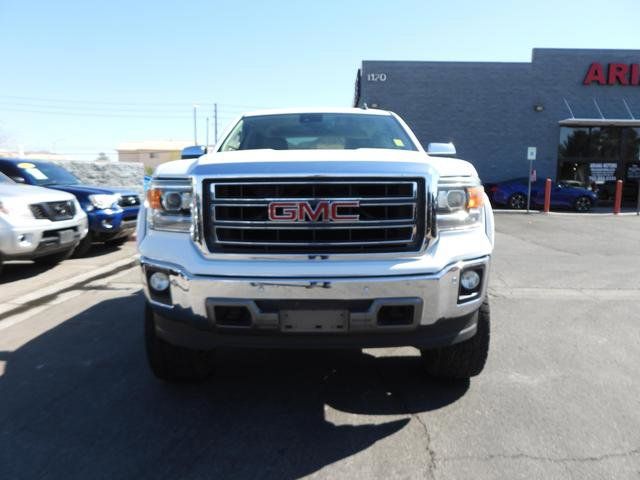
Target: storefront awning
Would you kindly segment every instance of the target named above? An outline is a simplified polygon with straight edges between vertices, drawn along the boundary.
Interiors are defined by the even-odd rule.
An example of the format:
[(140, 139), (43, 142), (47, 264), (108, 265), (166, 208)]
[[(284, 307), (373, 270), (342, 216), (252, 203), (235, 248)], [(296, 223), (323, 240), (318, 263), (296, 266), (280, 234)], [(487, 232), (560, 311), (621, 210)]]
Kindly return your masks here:
[(640, 127), (640, 120), (626, 119), (613, 119), (591, 118), (571, 118), (559, 121), (559, 125), (573, 127), (606, 126), (635, 127)]

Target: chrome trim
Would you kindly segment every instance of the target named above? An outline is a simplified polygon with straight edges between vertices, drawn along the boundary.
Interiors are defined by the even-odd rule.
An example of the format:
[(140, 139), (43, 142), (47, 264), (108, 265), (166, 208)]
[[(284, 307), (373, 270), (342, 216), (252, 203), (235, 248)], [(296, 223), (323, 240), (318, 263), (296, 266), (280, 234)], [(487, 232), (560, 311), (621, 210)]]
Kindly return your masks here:
[[(203, 225), (203, 195), (205, 182), (209, 180), (231, 180), (255, 178), (257, 173), (235, 172), (233, 178), (226, 175), (217, 175), (196, 171), (188, 176), (181, 177), (175, 176), (175, 180), (191, 180), (193, 187), (193, 196), (194, 208), (192, 217), (194, 224), (191, 234), (192, 242), (204, 259), (216, 259), (237, 260), (260, 259), (295, 260), (308, 259), (310, 255), (323, 259), (362, 260), (362, 253), (345, 252), (314, 254), (294, 252), (278, 253), (268, 252), (234, 253), (209, 251), (204, 238)], [(348, 172), (349, 176), (366, 178), (375, 177), (383, 179), (387, 177), (391, 180), (407, 177), (411, 179), (418, 177), (424, 178), (426, 200), (425, 211), (427, 218), (425, 237), (418, 251), (400, 252), (385, 252), (367, 253), (367, 259), (380, 259), (413, 258), (425, 255), (430, 248), (434, 248), (438, 240), (435, 211), (435, 198), (439, 177), (433, 169), (427, 166), (428, 174), (405, 171), (395, 171), (386, 173), (370, 172), (363, 174), (356, 172)], [(312, 178), (322, 180), (335, 177), (321, 174), (294, 172), (289, 171), (285, 176), (293, 180)]]
[[(320, 227), (325, 228), (333, 228), (333, 226), (340, 225), (344, 228), (354, 228), (359, 225), (368, 226), (368, 228), (377, 226), (384, 227), (396, 227), (403, 223), (411, 222), (415, 219), (415, 215), (410, 218), (401, 218), (383, 221), (370, 220), (372, 221), (361, 220), (356, 223), (352, 222), (290, 222), (278, 221), (276, 225), (303, 228), (316, 228)], [(250, 225), (263, 226), (272, 226), (276, 229), (274, 221), (257, 221), (223, 220), (218, 220), (213, 217), (216, 223), (221, 226), (232, 225), (247, 225), (247, 228), (254, 228)], [(399, 223), (392, 223), (394, 222), (401, 222)]]
[[(289, 177), (285, 177), (271, 181), (224, 181), (212, 178), (208, 188), (211, 194), (211, 202), (208, 206), (214, 243), (222, 246), (291, 247), (347, 247), (408, 245), (416, 241), (418, 219), (416, 215), (418, 208), (418, 180), (399, 180), (394, 176), (384, 179), (350, 181), (346, 180), (334, 180), (335, 177), (328, 176), (315, 180), (299, 180)], [(320, 222), (272, 222), (265, 220), (254, 221), (235, 219), (217, 220), (216, 215), (216, 207), (238, 208), (247, 207), (267, 207), (269, 203), (277, 201), (357, 201), (365, 207), (412, 206), (411, 217), (339, 223)], [(245, 186), (250, 187), (258, 185), (278, 186), (283, 185), (291, 186), (364, 185), (382, 185), (386, 186), (411, 185), (412, 195), (380, 197), (355, 196), (351, 197), (333, 197), (326, 195), (315, 197), (299, 197), (289, 196), (246, 198), (217, 197), (216, 190), (219, 185), (224, 187), (229, 186)], [(404, 228), (411, 228), (411, 235), (400, 239), (365, 241), (314, 242), (304, 242), (221, 240), (218, 235), (218, 228), (241, 230), (312, 230), (321, 231), (334, 229), (343, 230), (358, 230), (367, 229), (386, 230)], [(314, 254), (310, 251), (294, 253), (300, 255)], [(344, 254), (362, 255), (362, 252), (345, 252)], [(429, 185), (425, 185), (425, 194), (428, 198)], [(424, 242), (415, 249), (422, 251)], [(203, 236), (202, 245), (206, 250), (206, 242)], [(425, 217), (425, 233), (429, 228)], [(278, 252), (274, 255), (286, 255), (286, 252)], [(251, 253), (258, 254), (265, 253), (256, 251)], [(388, 252), (392, 253), (408, 253), (406, 252)]]
[[(215, 205), (222, 206), (229, 202), (230, 206), (263, 206), (271, 202), (304, 201), (360, 201), (360, 205), (366, 205), (366, 202), (372, 202), (369, 206), (389, 204), (409, 204), (415, 203), (416, 197), (355, 197), (324, 197), (274, 197), (252, 198), (244, 199), (226, 198), (214, 200)], [(246, 202), (259, 202), (255, 205), (247, 204)]]
[[(255, 225), (232, 225), (235, 223), (244, 223), (242, 222), (229, 222), (220, 228), (231, 229), (241, 229), (254, 230), (259, 229), (265, 224), (269, 225), (269, 230), (334, 230), (371, 229), (375, 228), (382, 229), (413, 228), (416, 226), (412, 223), (404, 223), (388, 224), (390, 223), (362, 225), (363, 222), (354, 223), (346, 222), (335, 223), (327, 222), (299, 222), (295, 223), (275, 222), (249, 222)], [(213, 228), (218, 228), (217, 225)], [(222, 222), (218, 221), (218, 224)]]
[[(424, 306), (419, 324), (426, 325), (431, 324), (442, 318), (453, 318), (474, 312), (478, 309), (486, 295), (489, 276), (484, 276), (479, 296), (459, 305), (459, 273), (465, 269), (482, 265), (489, 272), (490, 256), (486, 256), (454, 262), (435, 272), (409, 275), (388, 274), (375, 277), (294, 277), (286, 278), (232, 277), (209, 275), (195, 275), (172, 263), (153, 260), (143, 256), (139, 259), (143, 270), (150, 267), (170, 272), (170, 282), (172, 305), (158, 304), (168, 310), (176, 306), (191, 315), (206, 317), (206, 299), (211, 298), (223, 298), (253, 300), (282, 299), (347, 300), (362, 299), (371, 300), (402, 297), (414, 297), (422, 299)], [(146, 298), (150, 299), (146, 276), (142, 276)]]

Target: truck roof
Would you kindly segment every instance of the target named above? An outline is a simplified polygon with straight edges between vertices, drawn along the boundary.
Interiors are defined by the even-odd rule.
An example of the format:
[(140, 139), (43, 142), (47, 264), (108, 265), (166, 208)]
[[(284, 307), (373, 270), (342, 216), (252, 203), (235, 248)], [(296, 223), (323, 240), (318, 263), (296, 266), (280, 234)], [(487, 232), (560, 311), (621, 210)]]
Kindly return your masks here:
[(391, 115), (391, 112), (384, 110), (341, 107), (309, 107), (311, 108), (295, 107), (297, 108), (275, 109), (265, 109), (252, 111), (244, 113), (242, 116), (246, 117), (251, 116), (277, 115), (282, 114), (296, 114), (319, 113), (343, 113), (369, 115)]

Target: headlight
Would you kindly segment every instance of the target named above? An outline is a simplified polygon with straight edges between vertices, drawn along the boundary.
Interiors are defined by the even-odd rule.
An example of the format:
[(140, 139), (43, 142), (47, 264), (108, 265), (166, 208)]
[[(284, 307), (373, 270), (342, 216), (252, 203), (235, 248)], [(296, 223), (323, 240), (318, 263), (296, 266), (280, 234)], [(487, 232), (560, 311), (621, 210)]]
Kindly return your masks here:
[(114, 194), (95, 194), (88, 197), (93, 207), (97, 209), (107, 209), (117, 207), (117, 204), (120, 198), (120, 195)]
[(27, 204), (22, 201), (15, 199), (10, 203), (6, 201), (4, 203), (0, 200), (0, 215), (6, 216), (9, 219), (33, 219), (34, 216), (30, 208)]
[(479, 225), (482, 220), (482, 209), (484, 202), (484, 192), (482, 187), (478, 185), (471, 186), (462, 184), (454, 184), (442, 182), (438, 187), (437, 204), (437, 225), (439, 229), (454, 229), (471, 227)]
[(166, 180), (156, 179), (151, 182), (150, 187), (147, 191), (147, 200), (146, 205), (149, 211), (147, 215), (148, 224), (151, 229), (178, 232), (189, 232), (192, 224), (193, 195), (191, 182), (189, 179), (181, 180)]

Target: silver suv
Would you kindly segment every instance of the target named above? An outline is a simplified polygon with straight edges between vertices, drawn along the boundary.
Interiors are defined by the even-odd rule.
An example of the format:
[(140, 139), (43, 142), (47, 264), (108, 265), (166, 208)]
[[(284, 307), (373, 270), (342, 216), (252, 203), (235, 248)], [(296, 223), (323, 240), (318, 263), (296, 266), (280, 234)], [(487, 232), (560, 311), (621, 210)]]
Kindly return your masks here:
[(38, 263), (55, 264), (69, 257), (88, 230), (87, 218), (74, 196), (67, 193), (40, 187), (18, 184), (0, 172), (0, 270), (4, 260), (33, 260)]

